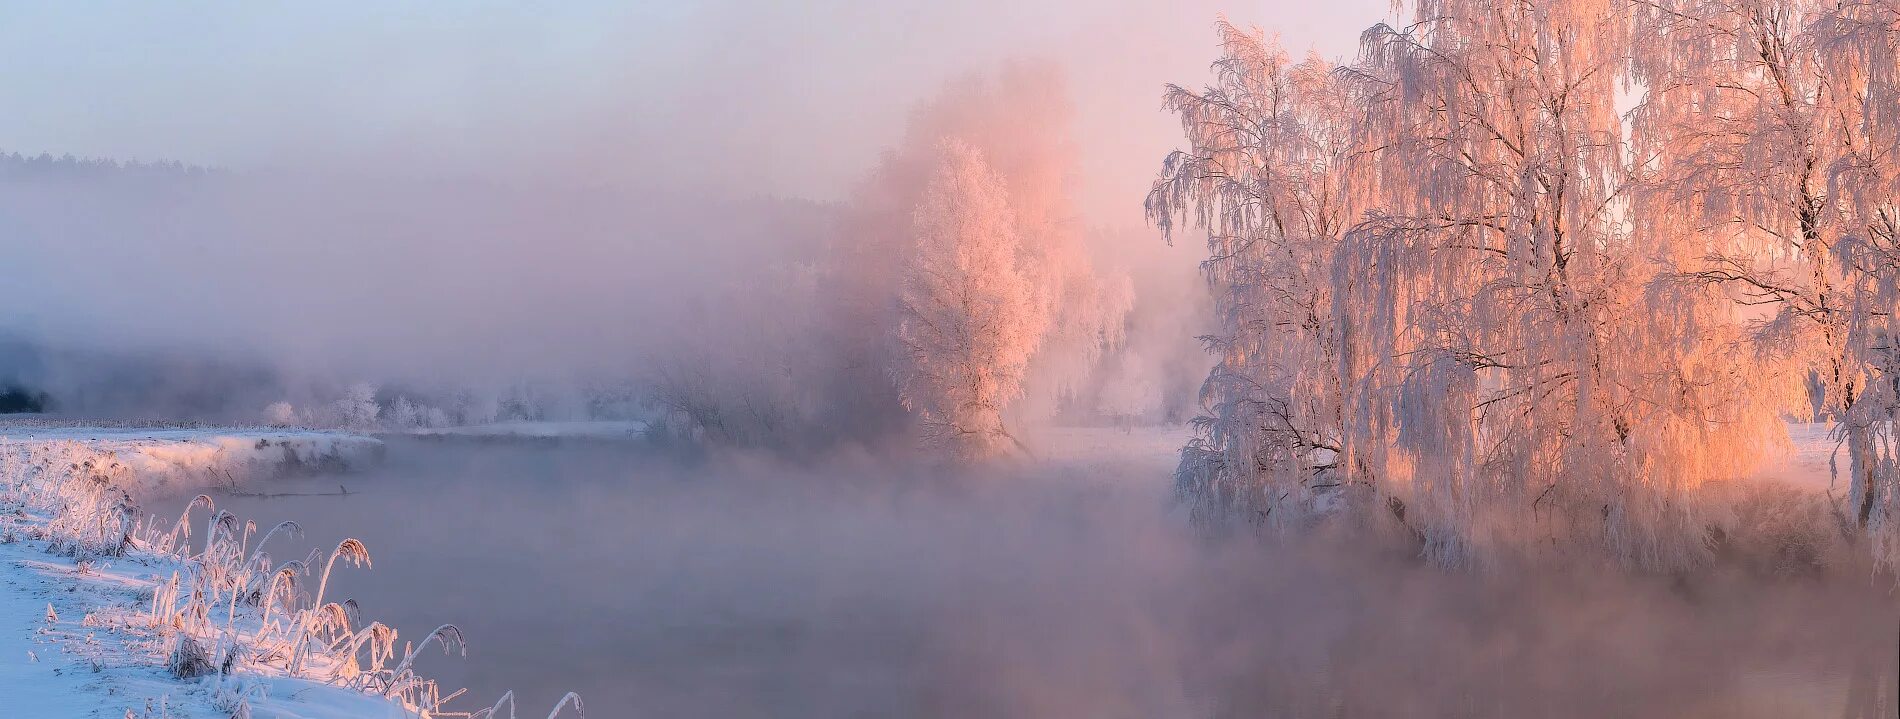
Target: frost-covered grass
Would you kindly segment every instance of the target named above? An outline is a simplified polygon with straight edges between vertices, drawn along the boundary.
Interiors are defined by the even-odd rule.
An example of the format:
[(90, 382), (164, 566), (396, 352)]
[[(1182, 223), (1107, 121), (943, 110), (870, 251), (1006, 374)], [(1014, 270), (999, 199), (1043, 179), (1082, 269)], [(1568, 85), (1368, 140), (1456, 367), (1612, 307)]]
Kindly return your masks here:
[(0, 692), (11, 715), (41, 717), (443, 717), (443, 703), (456, 696), (416, 673), (416, 659), (427, 651), (461, 651), (464, 640), (454, 625), (444, 625), (416, 641), (404, 640), (389, 626), (363, 619), (356, 603), (327, 593), (333, 573), (369, 567), (370, 550), (354, 538), (295, 559), (271, 556), (272, 539), (300, 532), (294, 521), (263, 529), (217, 508), (209, 496), (199, 496), (176, 518), (142, 515), (133, 500), (134, 491), (233, 480), (304, 466), (349, 466), (378, 457), (382, 445), (371, 438), (309, 432), (15, 426), (0, 444), (0, 664)]

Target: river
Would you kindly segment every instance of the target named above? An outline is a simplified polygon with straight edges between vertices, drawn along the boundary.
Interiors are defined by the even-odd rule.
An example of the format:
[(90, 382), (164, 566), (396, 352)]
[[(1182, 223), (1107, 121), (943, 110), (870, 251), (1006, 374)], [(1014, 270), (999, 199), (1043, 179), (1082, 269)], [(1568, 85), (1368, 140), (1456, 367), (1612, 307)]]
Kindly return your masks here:
[[(280, 561), (352, 536), (368, 545), (374, 569), (338, 569), (330, 596), (356, 598), (364, 613), (415, 639), (441, 623), (455, 623), (470, 641), (466, 657), (432, 655), (419, 660), (424, 674), (470, 691), (460, 710), (478, 709), (513, 689), (526, 716), (541, 716), (567, 690), (585, 697), (589, 717), (1344, 717), (1531, 716), (1730, 717), (1845, 716), (1848, 700), (1892, 714), (1895, 629), (1892, 597), (1865, 580), (1765, 579), (1716, 572), (1694, 577), (1635, 577), (1608, 571), (1489, 577), (1422, 566), (1409, 555), (1322, 537), (1295, 546), (1198, 538), (1168, 503), (1171, 434), (1075, 429), (1033, 459), (972, 475), (854, 454), (795, 464), (754, 456), (685, 461), (617, 443), (481, 443), (393, 438), (384, 464), (366, 472), (278, 480), (248, 489), (292, 496), (215, 495), (219, 506), (264, 526), (294, 518), (306, 537), (272, 547)], [(152, 505), (174, 517), (185, 497)]]

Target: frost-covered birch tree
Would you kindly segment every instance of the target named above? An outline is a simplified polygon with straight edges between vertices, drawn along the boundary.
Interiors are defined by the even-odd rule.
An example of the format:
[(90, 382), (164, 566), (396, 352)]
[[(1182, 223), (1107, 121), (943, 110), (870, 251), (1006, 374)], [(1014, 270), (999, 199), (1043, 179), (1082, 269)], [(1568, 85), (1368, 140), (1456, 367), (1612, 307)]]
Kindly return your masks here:
[(1345, 475), (1338, 466), (1346, 440), (1343, 374), (1356, 370), (1357, 359), (1344, 354), (1335, 312), (1331, 265), (1354, 206), (1346, 167), (1353, 148), (1352, 110), (1340, 80), (1325, 62), (1313, 58), (1297, 64), (1259, 32), (1243, 30), (1223, 21), (1219, 25), (1223, 55), (1214, 65), (1215, 83), (1197, 92), (1170, 85), (1163, 102), (1180, 116), (1189, 148), (1170, 154), (1146, 202), (1149, 217), (1171, 236), (1189, 225), (1206, 229), (1209, 257), (1202, 265), (1214, 302), (1218, 332), (1202, 339), (1219, 360), (1201, 390), (1207, 414), (1195, 421), (1196, 435), (1184, 451), (1176, 481), (1195, 518), (1203, 523), (1231, 517), (1282, 524), (1303, 516), (1325, 497), (1336, 495)]
[(1377, 26), (1364, 35), (1364, 69), (1356, 77), (1368, 90), (1368, 137), (1377, 145), (1376, 210), (1350, 232), (1342, 264), (1373, 268), (1348, 302), (1349, 311), (1367, 316), (1377, 352), (1402, 361), (1362, 379), (1364, 392), (1393, 392), (1398, 457), (1378, 468), (1395, 500), (1408, 505), (1408, 523), (1425, 537), (1427, 552), (1452, 562), (1511, 553), (1542, 540), (1608, 544), (1615, 552), (1645, 564), (1677, 564), (1698, 552), (1698, 539), (1669, 535), (1689, 523), (1676, 493), (1683, 483), (1644, 434), (1651, 429), (1636, 381), (1649, 368), (1634, 346), (1640, 299), (1632, 290), (1646, 281), (1629, 227), (1617, 214), (1623, 203), (1622, 132), (1613, 101), (1628, 25), (1615, 2), (1591, 0), (1550, 3), (1423, 0), (1415, 6), (1417, 24), (1401, 29)]
[(1679, 274), (1726, 292), (1734, 303), (1759, 313), (1750, 332), (1759, 358), (1757, 392), (1771, 393), (1775, 371), (1795, 371), (1813, 379), (1814, 405), (1822, 418), (1834, 421), (1845, 451), (1841, 512), (1853, 527), (1876, 535), (1890, 547), (1896, 475), (1882, 433), (1889, 430), (1893, 404), (1884, 323), (1895, 300), (1884, 289), (1893, 277), (1891, 176), (1883, 180), (1879, 133), (1890, 121), (1892, 96), (1879, 97), (1892, 75), (1892, 15), (1882, 18), (1880, 3), (1826, 3), (1801, 0), (1632, 0), (1639, 20), (1633, 74), (1647, 89), (1634, 117), (1634, 141), (1647, 192), (1640, 216), (1674, 234)]
[(1019, 237), (1019, 262), (1041, 315), (1047, 319), (1040, 348), (1031, 359), (1022, 400), (1017, 403), (1017, 412), (1046, 417), (1095, 369), (1104, 350), (1117, 344), (1135, 298), (1128, 278), (1104, 273), (1096, 266), (1086, 247), (1087, 232), (1074, 205), (1072, 179), (1077, 163), (1070, 135), (1074, 111), (1059, 70), (1047, 64), (1011, 62), (996, 73), (969, 77), (953, 83), (914, 112), (907, 151), (924, 167), (936, 160), (938, 144), (950, 137), (975, 149), (1004, 181)]
[(1810, 43), (1820, 57), (1832, 108), (1826, 120), (1838, 124), (1832, 133), (1840, 153), (1830, 166), (1828, 220), (1840, 229), (1833, 262), (1844, 279), (1840, 288), (1845, 341), (1841, 398), (1848, 408), (1842, 411), (1853, 476), (1849, 496), (1863, 527), (1873, 535), (1876, 558), (1889, 567), (1900, 564), (1900, 430), (1896, 430), (1896, 415), (1900, 413), (1900, 351), (1894, 343), (1900, 334), (1894, 315), (1900, 308), (1900, 3), (1893, 0), (1855, 0), (1828, 5), (1810, 26)]
[[(1829, 221), (1826, 175), (1834, 149), (1831, 109), (1833, 92), (1803, 30), (1820, 4), (1779, 0), (1631, 0), (1637, 20), (1631, 76), (1646, 89), (1632, 117), (1632, 142), (1638, 186), (1636, 214), (1650, 231), (1668, 236), (1669, 274), (1723, 292), (1732, 305), (1753, 309), (1750, 331), (1759, 377), (1755, 390), (1765, 395), (1788, 383), (1771, 381), (1774, 372), (1807, 371), (1817, 380), (1819, 405), (1826, 417), (1852, 415), (1856, 393), (1849, 358), (1838, 230)], [(1845, 433), (1855, 455), (1861, 450), (1863, 431), (1849, 424)], [(1864, 507), (1856, 520), (1863, 526), (1868, 518)], [(1854, 495), (1865, 493), (1858, 478)]]
[(378, 420), (380, 409), (375, 399), (376, 387), (362, 381), (349, 386), (345, 391), (344, 395), (333, 403), (337, 426), (353, 430), (364, 430), (374, 428)]
[(1619, 93), (1668, 64), (1637, 56), (1656, 48), (1644, 9), (1623, 0), (1534, 3), (1491, 0), (1418, 0), (1412, 25), (1369, 29), (1357, 64), (1328, 71), (1314, 63), (1292, 69), (1268, 45), (1225, 26), (1216, 84), (1199, 93), (1170, 89), (1169, 104), (1182, 115), (1189, 148), (1170, 157), (1148, 201), (1150, 215), (1167, 230), (1188, 219), (1210, 231), (1208, 269), (1222, 331), (1209, 341), (1221, 359), (1204, 390), (1209, 413), (1183, 457), (1180, 488), (1198, 514), (1265, 519), (1300, 516), (1294, 509), (1354, 508), (1360, 516), (1391, 516), (1437, 561), (1488, 563), (1582, 549), (1648, 567), (1683, 567), (1707, 556), (1719, 517), (1704, 514), (1695, 491), (1709, 482), (1735, 477), (1781, 438), (1792, 376), (1755, 349), (1747, 307), (1706, 275), (1705, 248), (1681, 205), (1690, 163), (1635, 155), (1657, 132), (1646, 125), (1628, 136)]
[(1029, 275), (1022, 266), (1021, 240), (1005, 184), (976, 150), (953, 139), (941, 145), (939, 163), (914, 214), (915, 251), (904, 270), (900, 298), (902, 317), (897, 334), (905, 355), (894, 373), (904, 405), (917, 414), (928, 438), (942, 443), (957, 456), (971, 458), (993, 455), (1020, 444), (1004, 425), (1004, 409), (1022, 394), (1023, 375), (1041, 340), (1048, 321)]

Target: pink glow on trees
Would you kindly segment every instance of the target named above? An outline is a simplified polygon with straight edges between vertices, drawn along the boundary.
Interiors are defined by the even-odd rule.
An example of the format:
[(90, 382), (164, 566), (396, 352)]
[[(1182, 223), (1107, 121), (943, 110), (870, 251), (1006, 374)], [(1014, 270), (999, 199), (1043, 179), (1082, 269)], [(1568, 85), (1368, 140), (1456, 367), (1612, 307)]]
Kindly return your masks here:
[[(1072, 199), (1073, 148), (1067, 136), (1072, 112), (1059, 75), (1044, 66), (1012, 65), (993, 76), (973, 77), (953, 84), (914, 111), (905, 139), (859, 187), (825, 272), (830, 289), (824, 335), (841, 356), (832, 397), (856, 397), (837, 416), (891, 419), (884, 397), (892, 376), (900, 376), (898, 405), (913, 413), (930, 437), (997, 437), (1005, 416), (1047, 417), (1064, 394), (1095, 369), (1102, 350), (1120, 341), (1123, 323), (1133, 303), (1131, 285), (1123, 277), (1105, 276), (1095, 268)], [(984, 419), (966, 421), (956, 408), (967, 401), (949, 399), (945, 388), (920, 379), (917, 351), (944, 349), (918, 325), (919, 304), (933, 295), (919, 293), (919, 267), (946, 267), (945, 248), (961, 240), (925, 231), (917, 217), (943, 215), (943, 172), (961, 155), (973, 156), (995, 180), (994, 196), (1001, 204), (996, 217), (1007, 219), (1013, 258), (1007, 266), (1031, 307), (1010, 330), (1024, 352), (1023, 365), (994, 368), (1010, 389), (965, 393), (982, 397)], [(1015, 444), (985, 440), (955, 448), (962, 455), (988, 454)], [(901, 326), (913, 333), (892, 344), (889, 338)]]
[(1045, 305), (1037, 300), (1037, 286), (1024, 266), (1022, 242), (1005, 185), (974, 148), (952, 139), (941, 146), (941, 160), (914, 215), (916, 250), (904, 271), (900, 302), (903, 317), (897, 332), (905, 356), (894, 372), (904, 406), (916, 413), (927, 438), (945, 443), (958, 456), (974, 458), (993, 455), (1019, 444), (1002, 422), (1008, 404), (1022, 395), (1024, 375), (1048, 325)]
[(1353, 147), (1351, 112), (1344, 87), (1326, 64), (1314, 58), (1296, 66), (1275, 44), (1223, 21), (1219, 26), (1224, 56), (1215, 64), (1216, 82), (1200, 93), (1171, 85), (1164, 103), (1180, 115), (1191, 149), (1170, 154), (1147, 202), (1148, 216), (1170, 235), (1185, 221), (1208, 228), (1209, 259), (1202, 264), (1213, 295), (1218, 331), (1205, 340), (1219, 359), (1201, 392), (1211, 414), (1197, 421), (1200, 434), (1184, 451), (1178, 482), (1194, 516), (1202, 520), (1230, 514), (1280, 524), (1301, 518), (1339, 482), (1338, 462), (1346, 444), (1343, 376), (1356, 361), (1342, 352), (1341, 329), (1335, 323), (1332, 263), (1353, 207), (1345, 167)]
[(1827, 221), (1840, 229), (1832, 268), (1843, 276), (1844, 369), (1840, 396), (1848, 406), (1841, 418), (1849, 447), (1852, 478), (1848, 500), (1856, 506), (1862, 527), (1874, 537), (1875, 555), (1889, 567), (1900, 565), (1900, 430), (1895, 423), (1900, 410), (1900, 350), (1894, 345), (1900, 333), (1894, 314), (1900, 310), (1900, 3), (1893, 0), (1857, 0), (1828, 6), (1814, 17), (1808, 29), (1810, 46), (1819, 54), (1832, 106), (1828, 116), (1838, 153), (1829, 167)]
[[(1380, 27), (1366, 32), (1359, 85), (1365, 88), (1375, 208), (1349, 231), (1342, 266), (1372, 267), (1353, 305), (1369, 316), (1368, 337), (1376, 356), (1393, 358), (1359, 380), (1360, 394), (1396, 407), (1390, 443), (1401, 460), (1371, 467), (1386, 492), (1407, 507), (1406, 521), (1443, 561), (1492, 560), (1548, 546), (1596, 546), (1635, 564), (1665, 567), (1693, 563), (1706, 551), (1706, 528), (1683, 493), (1706, 480), (1698, 456), (1719, 440), (1704, 422), (1682, 420), (1727, 387), (1719, 370), (1693, 384), (1656, 376), (1657, 347), (1672, 347), (1649, 331), (1651, 267), (1637, 225), (1628, 221), (1622, 126), (1615, 107), (1618, 74), (1626, 54), (1629, 17), (1619, 2), (1499, 3), (1482, 0), (1427, 0), (1416, 5), (1417, 24), (1402, 31)], [(1397, 300), (1389, 309), (1373, 296)]]
[(1895, 154), (1894, 3), (1823, 6), (1746, 0), (1576, 0), (1558, 3), (1416, 0), (1414, 25), (1367, 30), (1355, 65), (1293, 64), (1267, 40), (1224, 24), (1214, 84), (1197, 92), (1170, 87), (1166, 103), (1181, 116), (1188, 147), (1168, 158), (1148, 200), (1149, 217), (1171, 234), (1187, 223), (1208, 230), (1207, 274), (1221, 329), (1209, 342), (1220, 361), (1206, 383), (1199, 436), (1184, 450), (1178, 486), (1199, 519), (1294, 526), (1332, 510), (1397, 522), (1442, 563), (1491, 563), (1583, 549), (1654, 569), (1686, 566), (1705, 559), (1724, 520), (1701, 489), (1739, 476), (1785, 441), (1784, 417), (1805, 412), (1808, 377), (1819, 378), (1818, 400), (1841, 425), (1853, 473), (1843, 515), (1877, 538), (1894, 536), (1893, 359)]

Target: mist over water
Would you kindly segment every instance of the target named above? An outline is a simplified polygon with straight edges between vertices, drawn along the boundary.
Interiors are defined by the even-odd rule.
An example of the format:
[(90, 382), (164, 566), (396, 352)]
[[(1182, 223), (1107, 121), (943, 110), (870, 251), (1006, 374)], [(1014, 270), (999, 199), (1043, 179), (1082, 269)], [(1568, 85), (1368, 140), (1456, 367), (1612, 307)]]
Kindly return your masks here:
[[(447, 687), (470, 687), (461, 709), (479, 708), (511, 688), (526, 708), (546, 707), (570, 689), (586, 698), (590, 716), (1395, 717), (1725, 717), (1858, 716), (1848, 708), (1891, 712), (1896, 629), (1891, 597), (1864, 575), (1775, 579), (1718, 567), (1695, 575), (1649, 576), (1577, 567), (1489, 575), (1423, 566), (1412, 551), (1321, 531), (1304, 542), (1207, 541), (1170, 510), (1167, 474), (1177, 436), (1070, 430), (1045, 444), (1045, 459), (960, 473), (863, 454), (798, 465), (752, 456), (686, 462), (614, 444), (488, 445), (392, 439), (387, 464), (364, 474), (311, 477), (258, 486), (265, 492), (325, 492), (347, 485), (349, 496), (219, 497), (219, 506), (265, 525), (292, 518), (306, 528), (305, 540), (272, 545), (280, 561), (353, 535), (370, 547), (374, 569), (339, 569), (332, 590), (413, 639), (448, 621), (470, 638), (468, 657), (430, 655), (418, 661)], [(153, 506), (174, 514), (184, 497)]]
[[(694, 3), (573, 3), (519, 10), (474, 4), (262, 6), (0, 8), (0, 58), (41, 70), (0, 77), (0, 259), (0, 403), (65, 423), (258, 425), (390, 434), (386, 463), (361, 473), (287, 477), (216, 495), (219, 507), (264, 526), (295, 519), (306, 535), (271, 540), (277, 562), (362, 539), (375, 568), (339, 567), (329, 590), (413, 641), (450, 622), (470, 640), (468, 656), (424, 655), (420, 674), (469, 691), (451, 708), (473, 712), (512, 689), (526, 718), (577, 691), (594, 717), (1873, 717), (1900, 708), (1900, 617), (1891, 576), (1819, 555), (1851, 541), (1814, 502), (1739, 504), (1768, 517), (1680, 526), (1697, 542), (1709, 526), (1774, 529), (1726, 534), (1708, 567), (1663, 574), (1563, 560), (1499, 572), (1436, 566), (1397, 528), (1333, 527), (1352, 515), (1319, 513), (1297, 538), (1205, 537), (1176, 506), (1171, 475), (1189, 432), (1173, 428), (1045, 430), (1027, 441), (1034, 455), (949, 469), (918, 450), (930, 401), (906, 396), (925, 342), (910, 338), (935, 257), (981, 242), (997, 260), (969, 277), (1020, 276), (1010, 289), (1009, 340), (973, 377), (1009, 365), (1021, 386), (947, 407), (995, 405), (995, 430), (1054, 422), (1125, 427), (1224, 412), (1202, 383), (1219, 354), (1292, 345), (1225, 341), (1217, 297), (1233, 295), (1197, 229), (1165, 242), (1142, 203), (1170, 149), (1197, 150), (1163, 88), (1223, 83), (1216, 18), (1259, 24), (1277, 48), (1351, 61), (1369, 24), (1410, 14), (1388, 2), (1294, 3), (824, 0), (804, 3), (710, 0)], [(953, 174), (1007, 201), (978, 239), (925, 243), (946, 140), (980, 149), (993, 171)], [(403, 437), (416, 429), (588, 420), (644, 425), (692, 458), (631, 442), (487, 443)], [(1344, 470), (1333, 449), (1312, 445), (1292, 482)], [(1409, 467), (1371, 495), (1374, 522), (1418, 475)], [(1563, 445), (1580, 469), (1630, 436), (1618, 417), (1615, 443)], [(1271, 288), (1301, 302), (1341, 286), (1329, 281)], [(1735, 469), (1723, 449), (1693, 453), (1709, 477)], [(1540, 493), (1515, 540), (1541, 544)], [(166, 523), (188, 504), (184, 495), (147, 502)], [(1308, 376), (1275, 368), (1269, 376), (1306, 395)], [(1524, 325), (1500, 310), (1475, 336)], [(1450, 379), (1420, 397), (1449, 398)]]

